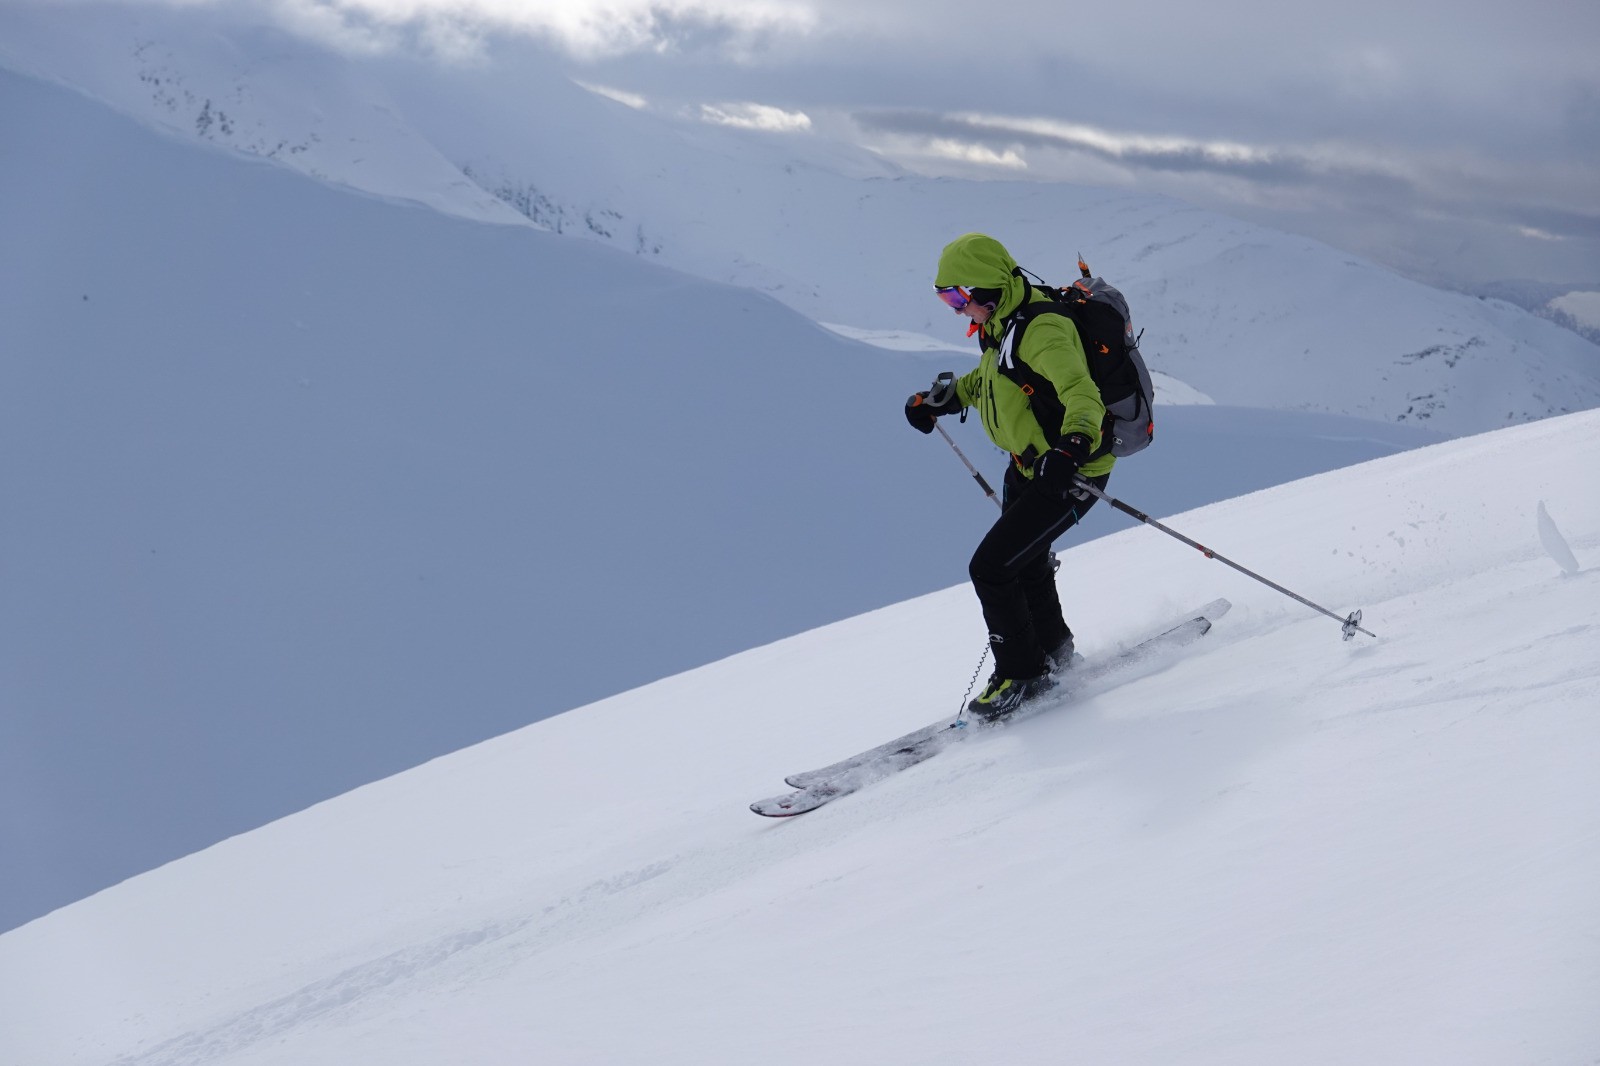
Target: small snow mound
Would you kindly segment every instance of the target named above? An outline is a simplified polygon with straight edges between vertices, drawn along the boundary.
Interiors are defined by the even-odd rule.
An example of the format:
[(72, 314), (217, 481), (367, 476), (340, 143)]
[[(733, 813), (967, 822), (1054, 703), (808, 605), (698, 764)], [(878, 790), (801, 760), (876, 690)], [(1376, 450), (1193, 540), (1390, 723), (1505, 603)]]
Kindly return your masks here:
[(1537, 505), (1537, 523), (1540, 540), (1545, 550), (1566, 574), (1577, 574), (1580, 568), (1573, 552), (1548, 512), (1545, 504), (1542, 499)]

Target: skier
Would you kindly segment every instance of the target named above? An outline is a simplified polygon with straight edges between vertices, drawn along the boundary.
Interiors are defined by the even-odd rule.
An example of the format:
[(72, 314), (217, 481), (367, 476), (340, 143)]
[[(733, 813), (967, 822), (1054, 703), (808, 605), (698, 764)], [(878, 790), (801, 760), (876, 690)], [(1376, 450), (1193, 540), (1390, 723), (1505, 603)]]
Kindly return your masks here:
[(968, 335), (977, 334), (983, 351), (978, 366), (947, 389), (916, 393), (908, 399), (904, 414), (914, 429), (931, 434), (937, 417), (977, 408), (989, 439), (1012, 456), (1003, 480), (1002, 514), (972, 555), (969, 571), (987, 625), (996, 668), (983, 691), (967, 707), (973, 715), (990, 720), (1003, 718), (1055, 686), (1054, 675), (1071, 663), (1074, 641), (1062, 611), (1050, 553), (1052, 542), (1081, 519), (1097, 498), (1075, 485), (1075, 475), (1104, 489), (1115, 459), (1099, 452), (1105, 407), (1090, 372), (1080, 335), (1069, 317), (1041, 313), (1017, 331), (1019, 309), (1047, 298), (1032, 287), (1002, 244), (990, 236), (969, 232), (945, 246), (933, 284), (939, 299), (972, 321)]

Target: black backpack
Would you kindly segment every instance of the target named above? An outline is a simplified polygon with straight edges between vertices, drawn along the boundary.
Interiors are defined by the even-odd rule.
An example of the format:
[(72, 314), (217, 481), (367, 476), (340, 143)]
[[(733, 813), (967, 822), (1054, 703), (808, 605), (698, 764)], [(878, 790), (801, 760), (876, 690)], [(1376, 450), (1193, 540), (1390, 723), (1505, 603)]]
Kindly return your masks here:
[[(1120, 291), (1092, 273), (1080, 257), (1081, 279), (1065, 289), (1029, 283), (1020, 267), (1014, 272), (1027, 286), (1022, 305), (1011, 315), (1001, 348), (1009, 338), (1009, 349), (998, 356), (999, 371), (1024, 391), (1047, 439), (1053, 441), (1060, 433), (1065, 412), (1052, 383), (1016, 357), (1028, 323), (1042, 314), (1061, 314), (1072, 320), (1080, 336), (1090, 371), (1106, 409), (1101, 444), (1095, 455), (1132, 456), (1153, 442), (1153, 385), (1139, 349), (1139, 336), (1134, 333), (1126, 299)], [(1032, 292), (1042, 293), (1046, 300), (1032, 301)], [(996, 346), (985, 337), (986, 347)]]

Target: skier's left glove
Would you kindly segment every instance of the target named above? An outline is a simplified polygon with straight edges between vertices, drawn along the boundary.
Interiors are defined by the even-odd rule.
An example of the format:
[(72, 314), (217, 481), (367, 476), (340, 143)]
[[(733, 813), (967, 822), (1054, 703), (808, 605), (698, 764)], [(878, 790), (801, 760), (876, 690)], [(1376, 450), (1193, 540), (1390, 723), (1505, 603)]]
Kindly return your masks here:
[(959, 414), (964, 408), (952, 387), (947, 389), (921, 392), (916, 393), (907, 399), (905, 412), (908, 423), (920, 432), (926, 434), (933, 433), (937, 416)]
[(1091, 456), (1091, 446), (1089, 438), (1081, 433), (1071, 433), (1060, 439), (1055, 447), (1041, 455), (1035, 462), (1032, 471), (1034, 484), (1044, 491), (1059, 498), (1065, 498), (1076, 490), (1075, 478), (1081, 466), (1088, 462)]

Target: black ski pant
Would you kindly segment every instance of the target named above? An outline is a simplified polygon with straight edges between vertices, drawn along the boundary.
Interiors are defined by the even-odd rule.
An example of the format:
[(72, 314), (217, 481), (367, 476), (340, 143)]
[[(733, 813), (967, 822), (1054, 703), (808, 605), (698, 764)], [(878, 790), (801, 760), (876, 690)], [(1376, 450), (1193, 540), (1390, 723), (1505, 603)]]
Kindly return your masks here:
[[(1098, 498), (1092, 495), (1057, 497), (1024, 478), (1013, 461), (1004, 478), (1002, 514), (977, 547), (968, 570), (978, 596), (989, 632), (998, 675), (1009, 678), (1031, 678), (1046, 672), (1045, 652), (1057, 649), (1070, 635), (1062, 610), (1050, 557), (1051, 544), (1081, 519)], [(1103, 490), (1109, 479), (1109, 473), (1086, 479)]]

